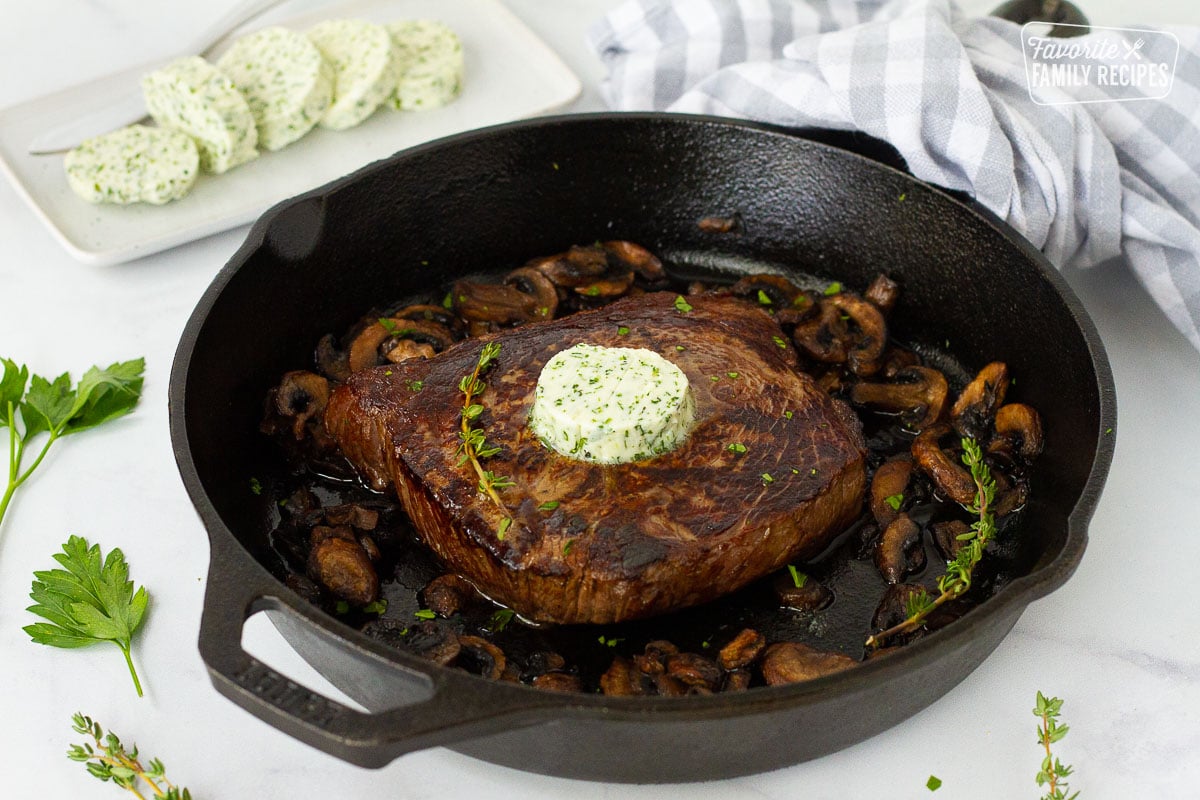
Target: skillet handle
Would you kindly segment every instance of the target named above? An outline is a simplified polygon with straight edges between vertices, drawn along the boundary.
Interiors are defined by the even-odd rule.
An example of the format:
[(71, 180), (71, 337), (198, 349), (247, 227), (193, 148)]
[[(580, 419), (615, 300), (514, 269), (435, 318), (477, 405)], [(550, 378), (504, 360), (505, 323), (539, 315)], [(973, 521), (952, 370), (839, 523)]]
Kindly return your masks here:
[[(546, 718), (536, 713), (550, 706), (536, 693), (433, 667), (428, 673), (404, 667), (345, 640), (312, 621), (318, 611), (298, 596), (279, 591), (278, 582), (254, 560), (231, 557), (241, 546), (232, 540), (222, 545), (214, 539), (199, 639), (200, 651), (216, 690), (246, 710), (285, 733), (320, 750), (360, 766), (381, 767), (405, 753), (536, 724)], [(360, 712), (304, 687), (250, 655), (240, 645), (245, 620), (262, 609), (289, 615), (288, 621), (308, 625), (340, 659), (350, 659), (362, 668), (363, 680), (374, 680), (382, 670), (389, 684), (410, 703), (376, 714)]]

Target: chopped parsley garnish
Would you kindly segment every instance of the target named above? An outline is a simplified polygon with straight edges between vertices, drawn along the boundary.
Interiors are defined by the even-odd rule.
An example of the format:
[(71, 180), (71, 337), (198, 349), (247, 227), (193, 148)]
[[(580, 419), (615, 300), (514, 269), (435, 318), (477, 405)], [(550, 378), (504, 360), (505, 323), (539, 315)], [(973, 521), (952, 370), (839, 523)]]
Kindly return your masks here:
[(757, 299), (760, 304), (765, 305), (772, 305), (772, 300), (764, 291), (760, 289), (757, 293)]
[(497, 531), (497, 538), (500, 540), (504, 540), (507, 532), (512, 524), (512, 519), (509, 517), (505, 517), (500, 521)]
[(782, 349), (786, 349), (787, 345), (787, 341), (783, 338), (779, 336), (774, 336), (773, 341)]
[(559, 501), (555, 500), (550, 500), (552, 501), (547, 501), (540, 504), (537, 509), (541, 511), (551, 511), (557, 509), (560, 505)]
[(774, 482), (774, 478), (772, 477), (770, 473), (763, 473), (761, 477), (762, 481), (764, 485), (769, 484)]
[(795, 588), (802, 588), (807, 583), (808, 577), (805, 573), (799, 571), (795, 565), (788, 564), (787, 567)]
[(692, 312), (693, 308), (682, 295), (678, 295), (675, 299), (674, 303), (675, 309), (681, 313), (687, 313)]
[(502, 608), (494, 612), (491, 616), (488, 623), (488, 628), (494, 633), (498, 633), (503, 631), (516, 614), (512, 609)]
[(249, 481), (249, 487), (252, 493), (257, 496), (261, 495), (263, 488), (261, 482), (255, 477), (251, 477)]
[(424, 620), (431, 620), (436, 618), (436, 614), (432, 609), (423, 608), (414, 612), (414, 617)]
[(898, 511), (904, 500), (904, 496), (903, 493), (898, 493), (887, 497), (884, 499), (893, 510)]
[(409, 390), (413, 392), (420, 392), (423, 388), (423, 381), (419, 380), (406, 380), (406, 385)]
[(824, 294), (827, 296), (832, 296), (838, 294), (842, 291), (842, 284), (838, 281), (834, 281), (824, 289)]
[(629, 334), (630, 330), (627, 326), (620, 326), (617, 331), (618, 335), (624, 336)]
[(735, 442), (731, 443), (727, 446), (727, 450), (740, 454), (743, 454), (747, 452), (747, 447), (743, 443)]

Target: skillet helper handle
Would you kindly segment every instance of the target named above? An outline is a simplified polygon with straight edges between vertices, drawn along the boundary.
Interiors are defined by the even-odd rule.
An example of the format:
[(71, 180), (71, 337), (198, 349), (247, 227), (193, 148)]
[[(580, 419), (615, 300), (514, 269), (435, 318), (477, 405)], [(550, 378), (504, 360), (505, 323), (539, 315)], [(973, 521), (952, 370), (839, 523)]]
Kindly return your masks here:
[(362, 650), (353, 655), (372, 661), (371, 668), (387, 668), (415, 699), (412, 703), (375, 714), (365, 713), (328, 698), (296, 682), (246, 652), (241, 643), (244, 621), (260, 610), (274, 610), (314, 626), (314, 633), (331, 638), (340, 657), (350, 657), (346, 650), (354, 647), (306, 619), (304, 600), (279, 592), (277, 582), (257, 563), (220, 554), (236, 546), (231, 540), (226, 547), (213, 546), (198, 646), (216, 689), (241, 707), (285, 733), (327, 753), (363, 767), (380, 767), (406, 753), (538, 723), (536, 712), (547, 704), (520, 687), (500, 687), (464, 674), (450, 686), (448, 678), (408, 669)]

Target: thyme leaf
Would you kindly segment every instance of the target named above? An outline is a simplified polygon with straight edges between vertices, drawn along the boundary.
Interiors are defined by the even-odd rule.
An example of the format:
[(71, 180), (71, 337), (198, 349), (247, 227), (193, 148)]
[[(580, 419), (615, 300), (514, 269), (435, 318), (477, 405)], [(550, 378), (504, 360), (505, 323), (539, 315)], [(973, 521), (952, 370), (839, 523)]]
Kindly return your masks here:
[(961, 439), (963, 452), (962, 461), (969, 469), (976, 488), (973, 501), (965, 508), (977, 517), (967, 534), (959, 537), (963, 544), (955, 559), (947, 563), (945, 572), (937, 581), (938, 595), (932, 598), (925, 590), (912, 594), (906, 601), (906, 620), (867, 638), (865, 645), (869, 648), (878, 647), (882, 642), (896, 635), (913, 631), (922, 626), (929, 615), (940, 606), (960, 597), (970, 589), (974, 570), (983, 556), (984, 550), (996, 534), (995, 519), (990, 509), (995, 497), (996, 485), (977, 442), (968, 436)]
[[(100, 725), (91, 718), (77, 712), (72, 718), (72, 730), (91, 739), (81, 744), (72, 744), (66, 754), (70, 760), (83, 763), (90, 774), (103, 782), (111, 781), (138, 798), (156, 798), (160, 800), (191, 800), (192, 796), (187, 788), (175, 786), (167, 779), (163, 762), (157, 758), (150, 759), (145, 766), (140, 762), (137, 746), (127, 749), (116, 735), (111, 730), (106, 733)], [(143, 794), (142, 788), (149, 788), (150, 794)]]
[(501, 349), (500, 343), (493, 341), (483, 345), (474, 370), (460, 379), (459, 388), (464, 397), (460, 426), (457, 465), (470, 464), (478, 478), (477, 491), (488, 496), (494, 502), (504, 515), (497, 529), (497, 538), (503, 541), (513, 521), (497, 491), (515, 485), (511, 478), (499, 475), (483, 467), (481, 461), (500, 453), (501, 447), (487, 443), (484, 429), (473, 426), (486, 409), (477, 401), (487, 387), (480, 377), (494, 363)]

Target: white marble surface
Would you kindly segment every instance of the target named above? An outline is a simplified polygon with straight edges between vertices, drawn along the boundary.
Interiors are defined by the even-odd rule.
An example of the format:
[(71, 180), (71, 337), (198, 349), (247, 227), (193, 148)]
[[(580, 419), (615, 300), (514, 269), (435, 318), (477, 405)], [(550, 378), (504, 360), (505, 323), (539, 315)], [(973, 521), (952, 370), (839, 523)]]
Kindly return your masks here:
[[(208, 555), (207, 540), (178, 479), (169, 444), (166, 414), (167, 376), (176, 341), (188, 314), (211, 278), (244, 238), (242, 228), (136, 262), (102, 270), (78, 265), (59, 249), (8, 185), (0, 182), (0, 351), (48, 374), (145, 354), (149, 364), (143, 404), (133, 416), (60, 445), (19, 495), (0, 534), (0, 645), (4, 677), (0, 697), (0, 747), (4, 798), (119, 797), (64, 758), (71, 712), (83, 709), (161, 758), (197, 798), (493, 798), (722, 797), (807, 798), (925, 797), (1009, 800), (1039, 796), (1032, 779), (1040, 762), (1030, 710), (1036, 689), (1062, 696), (1071, 733), (1058, 750), (1078, 770), (1074, 785), (1091, 798), (1200, 798), (1200, 627), (1193, 584), (1200, 559), (1200, 484), (1192, 453), (1200, 448), (1200, 358), (1161, 316), (1121, 263), (1067, 276), (1098, 324), (1116, 375), (1121, 426), (1112, 473), (1093, 522), (1089, 549), (1076, 575), (1059, 591), (1032, 605), (992, 657), (959, 686), (918, 716), (860, 745), (807, 764), (735, 781), (682, 787), (625, 787), (570, 782), (493, 767), (441, 749), (410, 755), (380, 771), (362, 770), (317, 753), (249, 716), (212, 690), (195, 646)], [(0, 107), (164, 53), (233, 4), (231, 0), (171, 4), (141, 0), (0, 0)], [(65, 652), (31, 644), (23, 632), (31, 570), (43, 568), (69, 532), (124, 548), (136, 578), (153, 592), (154, 607), (136, 643), (136, 658), (149, 693), (136, 700), (115, 647)], [(560, 52), (587, 87), (575, 110), (598, 110), (600, 67), (581, 39), (588, 22), (617, 3), (607, 0), (508, 0), (510, 7)], [(1193, 0), (1143, 3), (1134, 10), (1119, 0), (1085, 2), (1094, 24), (1200, 23)], [(315, 688), (335, 693), (291, 652), (269, 625), (255, 619), (247, 626), (246, 645), (265, 660)], [(924, 789), (930, 773), (945, 781), (936, 795)], [(294, 0), (286, 10), (317, 8), (315, 0)], [(992, 4), (971, 0), (966, 8), (981, 13)]]

